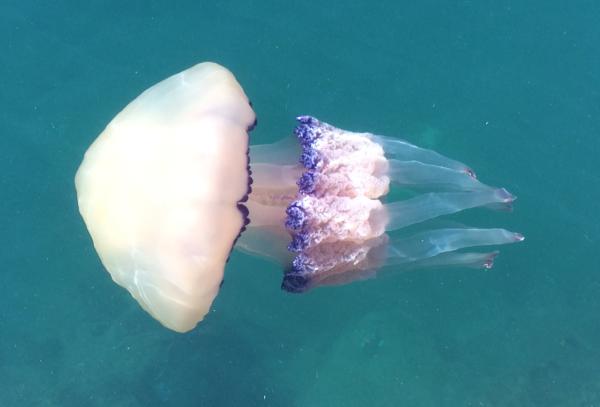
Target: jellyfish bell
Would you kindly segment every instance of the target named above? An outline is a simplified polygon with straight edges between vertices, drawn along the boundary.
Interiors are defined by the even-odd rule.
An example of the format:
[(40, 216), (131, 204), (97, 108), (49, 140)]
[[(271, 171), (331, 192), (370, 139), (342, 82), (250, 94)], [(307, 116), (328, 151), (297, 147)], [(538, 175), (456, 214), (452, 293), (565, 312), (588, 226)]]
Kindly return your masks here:
[(171, 77), (145, 91), (118, 114), (88, 149), (75, 179), (79, 208), (100, 258), (115, 282), (127, 289), (145, 310), (167, 327), (182, 332), (192, 329), (207, 313), (223, 279), (224, 266), (234, 242), (246, 220), (238, 205), (248, 193), (248, 142), (247, 129), (255, 122), (255, 116), (241, 87), (229, 71), (215, 63), (202, 63)]
[[(339, 129), (310, 116), (298, 116), (294, 135), (272, 144), (249, 146), (248, 132), (256, 123), (255, 115), (241, 86), (227, 69), (215, 63), (201, 63), (150, 87), (122, 110), (90, 146), (75, 177), (79, 209), (103, 264), (115, 282), (127, 289), (145, 310), (166, 327), (179, 332), (191, 331), (206, 315), (222, 283), (225, 265), (233, 247), (275, 261), (284, 269), (282, 288), (291, 292), (302, 292), (319, 286), (336, 285), (372, 277), (386, 264), (402, 269), (448, 265), (489, 268), (497, 252), (480, 253), (459, 251), (468, 247), (503, 244), (523, 240), (521, 235), (501, 229), (452, 228), (426, 229), (406, 236), (395, 233), (438, 217), (474, 207), (504, 207), (515, 199), (506, 189), (489, 187), (477, 179), (473, 170), (459, 162), (401, 140)], [(382, 203), (391, 188), (397, 187), (420, 192), (410, 199), (389, 203)]]

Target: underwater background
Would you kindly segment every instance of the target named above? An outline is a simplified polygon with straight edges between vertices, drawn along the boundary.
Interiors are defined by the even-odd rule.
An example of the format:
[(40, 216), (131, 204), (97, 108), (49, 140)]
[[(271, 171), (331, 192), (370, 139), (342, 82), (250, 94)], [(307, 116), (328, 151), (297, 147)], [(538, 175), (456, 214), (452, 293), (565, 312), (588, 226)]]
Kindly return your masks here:
[[(205, 1), (5, 1), (0, 2), (0, 239), (0, 406), (600, 406), (600, 221), (597, 214), (600, 195), (600, 5), (597, 1), (516, 0), (496, 1), (355, 1), (349, 2)], [(471, 165), (484, 183), (505, 187), (518, 196), (513, 213), (473, 210), (452, 218), (473, 226), (502, 227), (524, 233), (526, 242), (503, 247), (492, 271), (453, 269), (397, 273), (388, 268), (382, 278), (295, 295), (280, 291), (281, 271), (271, 263), (235, 252), (228, 263), (224, 285), (207, 318), (191, 334), (173, 334), (148, 316), (103, 270), (77, 209), (73, 177), (86, 148), (125, 104), (157, 81), (205, 60), (217, 61), (232, 70), (254, 104), (260, 124), (251, 135), (252, 144), (274, 141), (291, 133), (296, 114), (312, 114), (339, 127), (403, 138)]]

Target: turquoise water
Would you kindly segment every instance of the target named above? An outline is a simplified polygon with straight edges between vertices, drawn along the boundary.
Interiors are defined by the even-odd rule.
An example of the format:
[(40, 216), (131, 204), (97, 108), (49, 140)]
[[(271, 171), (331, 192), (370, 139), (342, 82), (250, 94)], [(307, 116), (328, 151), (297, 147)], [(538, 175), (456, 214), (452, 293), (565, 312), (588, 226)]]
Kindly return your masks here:
[[(600, 271), (598, 266), (600, 179), (596, 166), (600, 150), (600, 3), (593, 1), (507, 1), (338, 2), (303, 1), (205, 2), (5, 1), (0, 4), (1, 71), (0, 92), (0, 220), (0, 406), (600, 406)], [(206, 59), (230, 67), (252, 100), (260, 121), (252, 143), (270, 142), (290, 133), (295, 114), (312, 114), (341, 127), (405, 138), (470, 164), (485, 183), (504, 186), (519, 197), (513, 213), (472, 211), (460, 218), (468, 224), (504, 227), (524, 233), (525, 243), (504, 247), (492, 271), (438, 270), (397, 274), (390, 270), (384, 278), (292, 296), (279, 290), (281, 272), (270, 263), (235, 252), (228, 265), (225, 284), (206, 321), (186, 336), (169, 332), (145, 314), (103, 271), (76, 207), (73, 176), (87, 146), (127, 102), (156, 81)]]

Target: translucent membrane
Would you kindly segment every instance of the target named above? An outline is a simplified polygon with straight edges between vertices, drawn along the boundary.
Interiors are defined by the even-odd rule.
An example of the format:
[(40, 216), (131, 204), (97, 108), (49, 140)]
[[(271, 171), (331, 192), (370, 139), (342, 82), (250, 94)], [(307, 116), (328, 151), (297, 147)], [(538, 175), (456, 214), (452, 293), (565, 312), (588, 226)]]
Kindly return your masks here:
[(480, 182), (474, 177), (472, 172), (445, 167), (439, 165), (429, 164), (418, 161), (402, 161), (395, 159), (388, 160), (390, 166), (388, 174), (395, 185), (417, 188), (434, 188), (444, 190), (470, 191), (488, 188)]
[(497, 189), (488, 188), (469, 192), (454, 192), (428, 193), (403, 201), (393, 203), (386, 205), (389, 218), (386, 228), (388, 230), (397, 230), (408, 226), (444, 215), (455, 213), (466, 209), (494, 204), (507, 203), (512, 202), (515, 198), (503, 188)]
[[(390, 264), (402, 270), (427, 267), (450, 266), (490, 268), (497, 253), (459, 252), (470, 247), (506, 244), (524, 240), (522, 235), (502, 229), (453, 228), (425, 230), (407, 237), (388, 236), (387, 232), (402, 230), (412, 225), (475, 207), (508, 208), (516, 198), (505, 189), (489, 187), (476, 179), (475, 172), (463, 163), (447, 158), (434, 151), (420, 148), (408, 142), (370, 134), (344, 131), (309, 116), (301, 116), (294, 131), (301, 148), (299, 165), (292, 163), (280, 164), (280, 157), (289, 157), (289, 143), (275, 143), (271, 154), (265, 145), (256, 148), (257, 155), (252, 157), (251, 165), (254, 182), (248, 203), (250, 214), (249, 236), (263, 236), (259, 239), (242, 236), (239, 243), (242, 249), (287, 263), (282, 288), (292, 292), (302, 292), (321, 285), (341, 284), (374, 276), (379, 268)], [(405, 200), (383, 204), (381, 200), (390, 191), (390, 185), (416, 192), (428, 191)], [(278, 239), (264, 238), (276, 234)], [(281, 255), (286, 244), (288, 253)], [(289, 240), (282, 239), (285, 231)], [(254, 161), (260, 155), (261, 161)]]
[(474, 178), (476, 177), (475, 172), (470, 168), (464, 164), (455, 160), (446, 157), (432, 150), (422, 148), (403, 140), (368, 134), (364, 135), (382, 146), (385, 151), (387, 156), (392, 157), (405, 162), (417, 162), (446, 168), (465, 173)]
[(498, 245), (516, 242), (523, 240), (522, 235), (508, 231), (504, 229), (439, 229), (419, 233), (408, 238), (393, 240), (391, 245), (388, 248), (388, 257), (395, 258), (395, 263), (410, 262), (436, 256), (442, 253), (451, 252), (461, 249), (476, 246)]

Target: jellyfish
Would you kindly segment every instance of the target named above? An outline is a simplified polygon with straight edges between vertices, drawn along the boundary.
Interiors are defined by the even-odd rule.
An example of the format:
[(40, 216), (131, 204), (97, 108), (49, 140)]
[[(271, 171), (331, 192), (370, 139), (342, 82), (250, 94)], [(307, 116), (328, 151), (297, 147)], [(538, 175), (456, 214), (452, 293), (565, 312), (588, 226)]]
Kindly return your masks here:
[[(343, 130), (309, 115), (297, 116), (297, 125), (290, 134), (274, 144), (249, 145), (249, 133), (256, 125), (256, 117), (248, 98), (232, 73), (216, 63), (204, 61), (147, 89), (118, 113), (87, 150), (75, 177), (78, 206), (101, 262), (116, 283), (125, 288), (144, 310), (166, 327), (177, 332), (189, 332), (206, 316), (222, 284), (226, 264), (233, 248), (277, 262), (283, 270), (281, 288), (295, 294), (322, 286), (342, 284), (373, 277), (382, 269), (405, 270), (444, 266), (491, 268), (497, 251), (478, 252), (468, 249), (479, 246), (495, 246), (524, 240), (522, 235), (499, 228), (485, 229), (455, 225), (436, 228), (427, 226), (433, 219), (471, 208), (509, 209), (515, 199), (506, 189), (490, 187), (479, 181), (471, 167), (400, 139)], [(404, 200), (391, 201), (389, 191), (395, 189), (406, 192)]]

